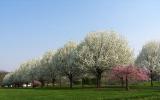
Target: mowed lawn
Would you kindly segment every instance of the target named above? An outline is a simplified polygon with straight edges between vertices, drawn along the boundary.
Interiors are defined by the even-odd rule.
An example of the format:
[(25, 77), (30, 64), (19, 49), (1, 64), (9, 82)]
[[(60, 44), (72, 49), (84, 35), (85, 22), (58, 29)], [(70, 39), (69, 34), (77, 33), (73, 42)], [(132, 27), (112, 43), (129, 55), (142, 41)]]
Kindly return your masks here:
[(68, 88), (62, 89), (24, 89), (0, 89), (0, 100), (160, 100), (160, 89), (155, 87), (156, 88), (150, 89), (152, 88), (133, 88), (128, 91), (123, 90), (125, 89), (119, 88), (100, 88), (102, 89), (91, 88), (79, 89), (81, 88), (67, 89)]

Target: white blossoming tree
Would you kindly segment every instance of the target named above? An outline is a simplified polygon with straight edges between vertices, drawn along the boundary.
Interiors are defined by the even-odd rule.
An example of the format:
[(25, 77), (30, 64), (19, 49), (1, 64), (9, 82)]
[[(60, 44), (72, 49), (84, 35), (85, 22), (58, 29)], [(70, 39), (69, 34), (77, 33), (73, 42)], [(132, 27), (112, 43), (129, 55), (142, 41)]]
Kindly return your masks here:
[(40, 59), (37, 59), (35, 69), (35, 75), (36, 81), (37, 79), (40, 83), (41, 81), (41, 87), (44, 87), (46, 79), (46, 74), (47, 74), (46, 70), (46, 66), (42, 66), (41, 61), (40, 63)]
[(3, 86), (7, 86), (10, 87), (13, 85), (13, 72), (11, 72), (6, 75), (5, 76), (3, 79), (3, 83), (2, 81)]
[(22, 87), (23, 83), (23, 78), (22, 80), (23, 77), (21, 76), (25, 73), (21, 73), (23, 72), (19, 69), (18, 69), (14, 71), (13, 76), (14, 76), (13, 80), (15, 87)]
[(30, 60), (26, 62), (26, 66), (30, 67), (29, 68), (28, 74), (29, 80), (30, 80), (32, 84), (32, 88), (34, 88), (34, 82), (37, 78), (37, 74), (35, 73), (37, 73), (36, 68), (38, 65), (38, 60), (34, 59), (33, 59), (31, 60)]
[(133, 57), (132, 50), (129, 48), (128, 43), (124, 38), (116, 34), (115, 32), (111, 31), (106, 31), (104, 32), (93, 32), (89, 34), (88, 35), (82, 42), (78, 47), (78, 55), (80, 63), (83, 67), (85, 67), (96, 77), (97, 81), (97, 88), (99, 88), (100, 87), (101, 77), (104, 71), (109, 70), (113, 67), (117, 65), (122, 65), (129, 64), (133, 62)]
[(151, 84), (152, 88), (153, 87), (153, 83), (154, 73), (158, 73), (157, 72), (159, 73), (160, 69), (160, 43), (158, 42), (152, 41), (147, 43), (143, 46), (143, 47), (136, 60), (135, 63), (137, 65), (140, 67), (142, 67), (148, 70), (150, 74)]
[(53, 61), (55, 60), (53, 60), (55, 56), (53, 55), (55, 55), (55, 51), (51, 50), (53, 51), (49, 51), (44, 54), (41, 60), (41, 66), (43, 67), (42, 71), (44, 72), (44, 79), (45, 77), (48, 81), (49, 82), (53, 83), (52, 84), (52, 86), (54, 86), (57, 74), (57, 71), (55, 66), (56, 62)]
[(1, 70), (0, 71), (0, 86), (2, 86), (3, 78), (4, 78), (7, 73), (8, 75), (8, 72)]
[(21, 77), (21, 82), (22, 84), (26, 84), (26, 87), (28, 87), (28, 85), (31, 81), (29, 77), (29, 67), (28, 67), (26, 62), (21, 64), (19, 70), (18, 68), (17, 74), (18, 72)]
[(56, 66), (59, 71), (61, 74), (66, 76), (69, 80), (70, 84), (70, 88), (72, 88), (72, 86), (74, 78), (75, 78), (80, 75), (80, 69), (78, 65), (77, 67), (77, 63), (75, 53), (77, 45), (76, 43), (72, 42), (67, 42), (69, 43), (65, 44), (63, 48), (58, 49), (57, 53), (55, 55), (56, 58), (54, 59), (56, 63), (57, 62)]

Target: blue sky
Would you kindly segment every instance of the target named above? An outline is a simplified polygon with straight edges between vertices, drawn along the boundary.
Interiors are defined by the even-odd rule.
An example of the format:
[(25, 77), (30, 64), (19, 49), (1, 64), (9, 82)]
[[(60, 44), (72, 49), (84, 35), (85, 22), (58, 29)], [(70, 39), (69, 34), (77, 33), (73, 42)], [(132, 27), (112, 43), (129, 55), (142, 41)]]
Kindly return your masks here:
[(38, 57), (48, 50), (52, 49), (56, 49), (63, 46), (66, 42), (71, 40), (76, 41), (80, 41), (85, 37), (87, 33), (93, 31), (110, 30), (114, 30), (118, 32), (127, 38), (136, 55), (137, 55), (139, 51), (144, 43), (150, 40), (160, 40), (160, 0), (0, 0), (0, 69), (3, 70), (11, 71), (18, 67), (18, 65), (26, 60), (33, 58)]

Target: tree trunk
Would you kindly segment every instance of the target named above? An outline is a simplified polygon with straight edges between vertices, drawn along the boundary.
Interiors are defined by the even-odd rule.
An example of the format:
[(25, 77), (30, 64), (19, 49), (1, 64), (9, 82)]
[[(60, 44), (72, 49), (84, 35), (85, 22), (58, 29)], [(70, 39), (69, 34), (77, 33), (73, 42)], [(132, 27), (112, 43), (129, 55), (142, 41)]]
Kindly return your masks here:
[(73, 85), (73, 78), (71, 73), (69, 76), (70, 86), (71, 89)]
[(47, 87), (49, 87), (49, 82), (47, 82)]
[(54, 87), (55, 81), (55, 79), (52, 79), (52, 87)]
[(32, 88), (34, 88), (34, 80), (32, 80)]
[(28, 83), (26, 83), (26, 88), (28, 88)]
[(84, 78), (81, 79), (82, 87), (83, 89), (84, 87)]
[(126, 74), (126, 90), (128, 91), (129, 90), (128, 81), (128, 76)]
[(19, 89), (20, 87), (20, 83), (19, 82), (17, 86), (18, 86)]
[(32, 88), (34, 88), (34, 75), (33, 74), (31, 75), (32, 81)]
[(121, 81), (121, 86), (123, 89), (124, 85), (124, 80), (122, 76)]
[(153, 71), (151, 69), (150, 73), (151, 83), (151, 87), (153, 87)]
[(101, 86), (101, 74), (103, 73), (98, 73), (97, 76), (97, 88), (100, 88)]
[(45, 84), (45, 83), (42, 79), (41, 81), (41, 88), (43, 88)]
[(62, 87), (61, 80), (61, 76), (60, 78), (59, 83), (60, 89)]

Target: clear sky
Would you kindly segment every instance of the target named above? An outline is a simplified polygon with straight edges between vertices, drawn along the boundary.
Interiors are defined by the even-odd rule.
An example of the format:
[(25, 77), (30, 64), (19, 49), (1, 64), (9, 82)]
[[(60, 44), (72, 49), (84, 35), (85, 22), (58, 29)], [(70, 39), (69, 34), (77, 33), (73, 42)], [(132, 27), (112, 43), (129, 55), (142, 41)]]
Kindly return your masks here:
[(134, 50), (136, 55), (137, 55), (143, 44), (148, 41), (153, 39), (158, 40), (160, 39), (160, 0), (0, 0), (0, 69), (3, 70), (11, 71), (17, 68), (19, 64), (29, 59), (41, 56), (45, 51), (52, 49), (56, 49), (63, 46), (68, 40), (81, 41), (85, 37), (88, 32), (93, 31), (110, 30), (114, 30), (125, 36), (128, 40), (131, 46)]

